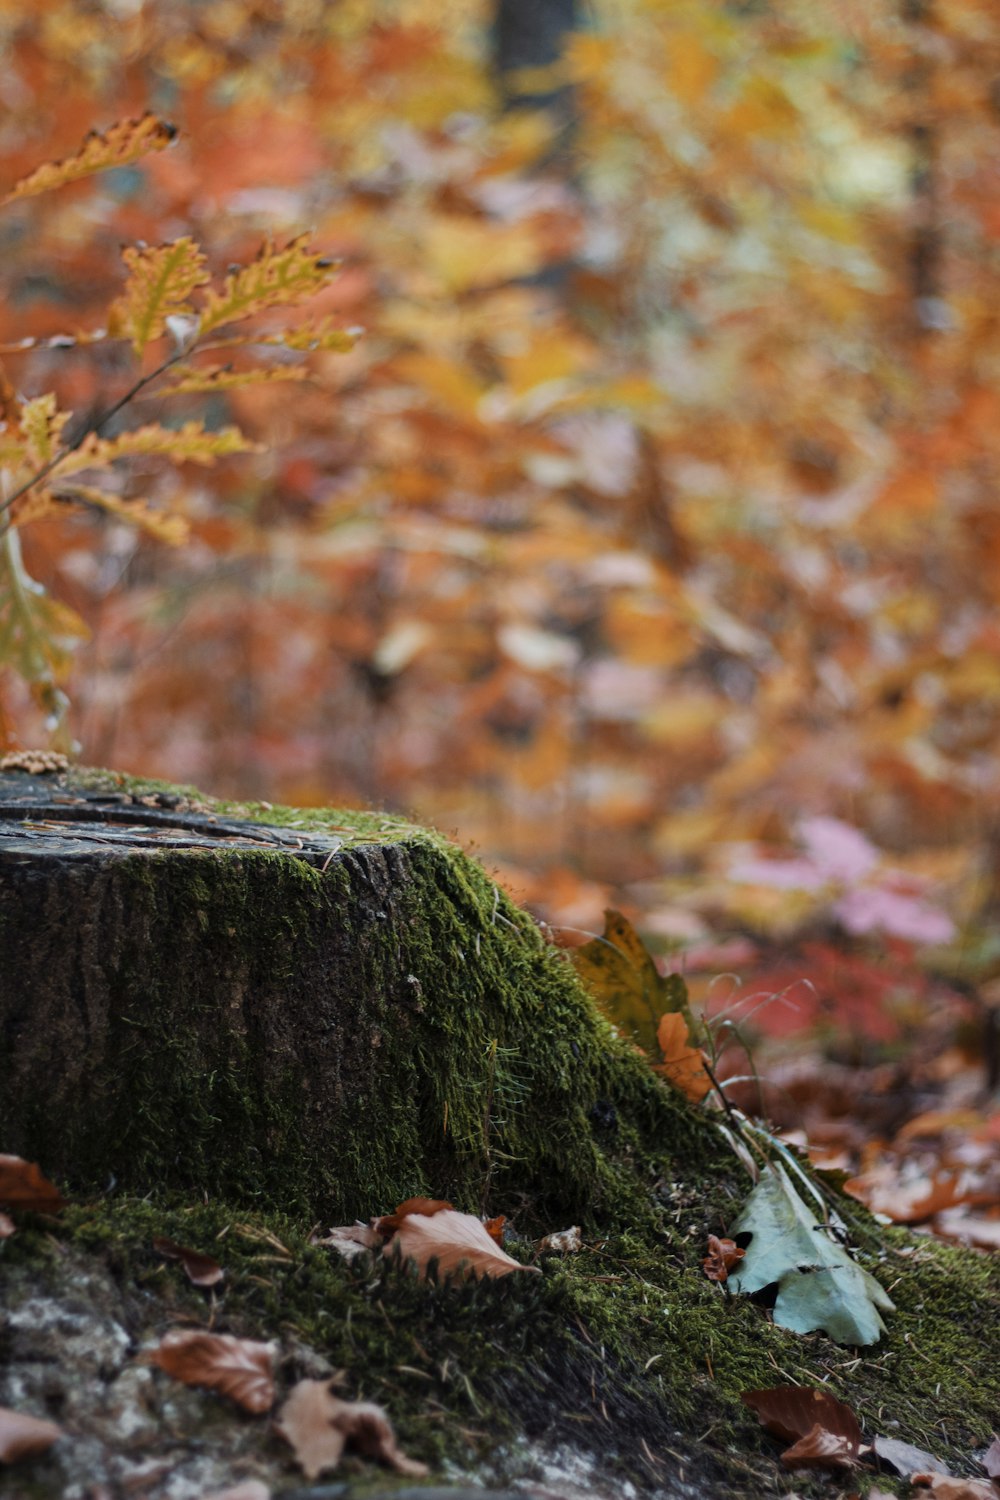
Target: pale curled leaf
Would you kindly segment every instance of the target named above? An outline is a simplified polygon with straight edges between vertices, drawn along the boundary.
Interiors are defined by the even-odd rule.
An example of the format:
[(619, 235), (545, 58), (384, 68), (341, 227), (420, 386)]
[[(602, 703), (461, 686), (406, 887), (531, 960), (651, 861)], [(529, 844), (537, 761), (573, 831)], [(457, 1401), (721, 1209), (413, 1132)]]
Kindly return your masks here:
[(949, 1470), (929, 1453), (899, 1439), (876, 1437), (873, 1441), (872, 1446), (880, 1461), (890, 1466), (896, 1473), (906, 1476), (918, 1470), (948, 1474)]
[(331, 1227), (326, 1237), (315, 1237), (310, 1243), (330, 1248), (348, 1260), (352, 1260), (363, 1255), (381, 1250), (384, 1238), (371, 1226), (358, 1221), (354, 1225)]
[(477, 1275), (497, 1277), (517, 1272), (538, 1273), (539, 1268), (523, 1265), (508, 1255), (495, 1243), (480, 1220), (473, 1216), (449, 1209), (438, 1212), (432, 1217), (416, 1214), (405, 1217), (396, 1233), (386, 1246), (385, 1255), (397, 1253), (405, 1260), (413, 1260), (421, 1274), (425, 1275), (430, 1262), (436, 1260), (440, 1275)]
[(259, 1480), (247, 1480), (222, 1490), (202, 1495), (201, 1500), (271, 1500), (272, 1492), (268, 1485)]
[(102, 132), (89, 131), (77, 152), (64, 158), (46, 162), (18, 181), (0, 202), (5, 204), (38, 194), (107, 169), (127, 165), (150, 153), (165, 149), (177, 137), (176, 127), (148, 112), (136, 119), (123, 119)]
[(189, 299), (193, 290), (209, 281), (204, 255), (192, 239), (183, 237), (175, 241), (157, 246), (127, 246), (121, 253), (129, 274), (124, 291), (109, 311), (109, 330), (112, 336), (130, 339), (136, 353), (141, 355), (147, 344), (164, 333), (169, 319), (194, 313)]
[(423, 1196), (414, 1196), (398, 1204), (391, 1214), (381, 1216), (372, 1221), (372, 1227), (384, 1238), (388, 1238), (399, 1229), (405, 1218), (411, 1215), (433, 1216), (443, 1211), (452, 1209), (453, 1205), (448, 1200), (438, 1200)]
[(831, 1432), (817, 1423), (811, 1430), (781, 1454), (781, 1462), (788, 1468), (814, 1467), (838, 1469), (855, 1467), (858, 1454), (845, 1437)]
[(1000, 1436), (994, 1435), (990, 1444), (983, 1457), (983, 1465), (989, 1477), (994, 1480), (1000, 1481)]
[(346, 1402), (333, 1395), (330, 1380), (305, 1380), (297, 1383), (282, 1407), (275, 1425), (278, 1432), (293, 1448), (296, 1459), (309, 1481), (338, 1466), (345, 1445), (351, 1445), (364, 1455), (384, 1462), (400, 1473), (416, 1477), (429, 1473), (426, 1466), (407, 1457), (398, 1446), (392, 1427), (384, 1410), (375, 1404)]
[(6, 1408), (0, 1407), (0, 1463), (11, 1464), (44, 1452), (59, 1438), (63, 1435), (63, 1431), (57, 1424)]
[(803, 1334), (820, 1329), (837, 1342), (854, 1345), (875, 1344), (886, 1330), (879, 1311), (892, 1311), (894, 1304), (877, 1280), (855, 1263), (827, 1226), (819, 1220), (817, 1209), (807, 1207), (793, 1187), (782, 1165), (767, 1166), (730, 1232), (733, 1239), (745, 1233), (751, 1236), (744, 1261), (730, 1273), (730, 1286), (734, 1291), (752, 1294), (776, 1283), (778, 1291), (773, 1313), (775, 1324)]
[(274, 1400), (273, 1365), (273, 1348), (272, 1344), (237, 1338), (231, 1335), (217, 1335), (195, 1330), (173, 1330), (164, 1336), (157, 1348), (150, 1353), (149, 1360), (185, 1384), (207, 1387), (231, 1398), (246, 1410), (258, 1414), (270, 1410)]

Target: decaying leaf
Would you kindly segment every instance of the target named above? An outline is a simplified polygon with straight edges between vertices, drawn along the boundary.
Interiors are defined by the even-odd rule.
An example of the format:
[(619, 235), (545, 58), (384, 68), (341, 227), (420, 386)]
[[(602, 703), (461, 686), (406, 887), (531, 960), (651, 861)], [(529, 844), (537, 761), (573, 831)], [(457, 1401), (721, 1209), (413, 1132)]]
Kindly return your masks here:
[(662, 1016), (657, 1029), (657, 1042), (663, 1054), (663, 1062), (655, 1065), (655, 1069), (692, 1102), (700, 1102), (712, 1086), (704, 1064), (704, 1056), (700, 1049), (691, 1045), (687, 1019), (683, 1013), (669, 1011)]
[(0, 1213), (0, 1239), (7, 1238), (15, 1233), (16, 1227), (13, 1220), (6, 1213)]
[(897, 1473), (905, 1476), (919, 1470), (947, 1474), (950, 1470), (931, 1455), (913, 1445), (897, 1439), (877, 1436), (873, 1441), (872, 1446), (880, 1461), (888, 1465)]
[(104, 132), (89, 131), (77, 152), (62, 159), (46, 162), (18, 181), (0, 202), (4, 204), (35, 195), (104, 170), (128, 165), (147, 154), (165, 149), (177, 137), (177, 128), (148, 112), (138, 118), (119, 121)]
[(246, 1410), (257, 1414), (269, 1411), (274, 1401), (273, 1364), (273, 1348), (271, 1344), (193, 1330), (173, 1330), (164, 1336), (159, 1345), (149, 1356), (149, 1361), (186, 1384), (207, 1387), (231, 1398)]
[(742, 1393), (742, 1401), (756, 1412), (761, 1423), (768, 1431), (793, 1444), (781, 1457), (786, 1467), (818, 1467), (849, 1468), (857, 1464), (863, 1441), (859, 1424), (852, 1410), (827, 1392), (813, 1388), (786, 1386)]
[(168, 1237), (158, 1236), (152, 1240), (154, 1250), (166, 1258), (180, 1261), (187, 1276), (194, 1285), (208, 1288), (217, 1284), (224, 1278), (224, 1270), (214, 1259), (190, 1248), (181, 1246)]
[(271, 1491), (268, 1485), (259, 1480), (247, 1480), (221, 1491), (214, 1491), (203, 1496), (201, 1500), (271, 1500)]
[(538, 1251), (554, 1251), (565, 1254), (579, 1252), (582, 1247), (581, 1231), (579, 1226), (572, 1226), (565, 1230), (551, 1233), (543, 1237), (538, 1243)]
[(752, 1237), (743, 1262), (730, 1274), (731, 1289), (749, 1294), (777, 1284), (773, 1317), (776, 1324), (802, 1334), (823, 1329), (831, 1339), (843, 1344), (865, 1345), (877, 1342), (886, 1330), (879, 1311), (893, 1311), (894, 1305), (878, 1281), (855, 1262), (818, 1215), (803, 1202), (780, 1163), (766, 1168), (730, 1232), (733, 1239), (745, 1233)]
[(992, 1441), (984, 1454), (982, 1462), (988, 1476), (993, 1480), (1000, 1481), (1000, 1436), (994, 1435)]
[(57, 1424), (6, 1408), (0, 1408), (0, 1463), (10, 1464), (46, 1451), (59, 1437), (63, 1436), (63, 1431)]
[(408, 1216), (415, 1215), (430, 1217), (446, 1210), (451, 1210), (453, 1205), (445, 1200), (437, 1200), (421, 1196), (416, 1196), (405, 1200), (396, 1207), (392, 1213), (375, 1219), (371, 1227), (386, 1239), (397, 1231)]
[(385, 1247), (385, 1255), (399, 1254), (402, 1259), (414, 1261), (421, 1274), (425, 1276), (430, 1261), (436, 1260), (440, 1275), (501, 1277), (515, 1272), (538, 1273), (539, 1268), (523, 1265), (508, 1255), (493, 1240), (480, 1219), (448, 1208), (433, 1215), (411, 1214), (404, 1217), (397, 1232)]
[(275, 1425), (278, 1432), (292, 1446), (298, 1463), (309, 1481), (338, 1466), (344, 1447), (350, 1445), (364, 1455), (386, 1463), (397, 1472), (416, 1477), (429, 1473), (426, 1466), (407, 1457), (398, 1446), (389, 1419), (381, 1407), (372, 1403), (355, 1403), (343, 1401), (331, 1392), (332, 1381), (304, 1379), (298, 1382), (282, 1407)]
[(348, 1260), (380, 1250), (384, 1242), (381, 1234), (372, 1226), (359, 1221), (352, 1225), (332, 1227), (326, 1237), (315, 1237), (310, 1243), (331, 1248)]
[(924, 1500), (927, 1494), (933, 1495), (934, 1500), (997, 1500), (998, 1490), (993, 1480), (956, 1477), (928, 1472), (919, 1472), (910, 1475), (912, 1485), (926, 1487), (914, 1491), (914, 1500)]
[(0, 1202), (6, 1209), (47, 1213), (55, 1213), (64, 1206), (64, 1200), (56, 1187), (44, 1177), (37, 1165), (12, 1155), (0, 1155)]
[(733, 1240), (710, 1235), (708, 1239), (708, 1255), (701, 1260), (707, 1278), (721, 1283), (726, 1281), (730, 1270), (744, 1258), (746, 1252), (737, 1246)]
[(661, 975), (652, 956), (627, 918), (613, 908), (605, 911), (605, 929), (603, 935), (572, 951), (571, 958), (577, 973), (601, 1004), (612, 1020), (627, 1034), (632, 1035), (653, 1061), (659, 1058), (657, 1032), (663, 1012), (684, 1012), (687, 1007), (687, 988), (679, 974)]

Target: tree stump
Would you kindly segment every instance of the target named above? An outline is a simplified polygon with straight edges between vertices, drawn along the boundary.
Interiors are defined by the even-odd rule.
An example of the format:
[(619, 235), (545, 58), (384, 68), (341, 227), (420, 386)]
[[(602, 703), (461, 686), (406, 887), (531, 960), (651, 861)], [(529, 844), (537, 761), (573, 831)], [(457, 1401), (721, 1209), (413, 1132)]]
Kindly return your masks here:
[[(567, 1214), (615, 1189), (607, 1158), (621, 1114), (666, 1119), (662, 1090), (587, 1004), (567, 964), (481, 870), (435, 834), (376, 815), (224, 807), (182, 790), (92, 773), (42, 774), (8, 770), (0, 776), (0, 1012), (4, 1051), (0, 1139), (4, 1150), (37, 1160), (76, 1188), (173, 1186), (337, 1216), (365, 1215), (425, 1188), (475, 1202), (518, 1162), (519, 1188), (557, 1200)], [(678, 1108), (679, 1139), (697, 1135)]]

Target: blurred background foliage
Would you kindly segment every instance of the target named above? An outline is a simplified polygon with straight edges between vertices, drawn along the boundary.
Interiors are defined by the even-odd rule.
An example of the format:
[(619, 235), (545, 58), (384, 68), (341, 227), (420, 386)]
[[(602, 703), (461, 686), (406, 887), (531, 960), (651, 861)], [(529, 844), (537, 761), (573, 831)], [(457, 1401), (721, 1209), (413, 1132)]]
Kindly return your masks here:
[(268, 451), (202, 468), (137, 462), (125, 484), (190, 518), (189, 545), (171, 550), (106, 514), (66, 513), (19, 527), (25, 569), (53, 600), (41, 656), (12, 653), (0, 678), (5, 743), (75, 746), (82, 760), (197, 783), (217, 794), (304, 803), (380, 803), (456, 832), (557, 926), (594, 928), (606, 899), (624, 900), (662, 941), (698, 944), (719, 928), (788, 933), (816, 920), (907, 944), (961, 942), (992, 962), (994, 826), (1000, 795), (1000, 303), (1000, 15), (993, 0), (731, 0), (553, 0), (528, 6), (511, 0), (0, 0), (0, 185), (75, 147), (86, 130), (150, 108), (180, 127), (178, 143), (149, 160), (8, 208), (0, 218), (1, 340), (6, 378), (29, 397), (51, 390), (82, 419), (108, 406), (135, 375), (118, 342), (16, 351), (18, 340), (100, 327), (122, 283), (121, 244), (193, 236), (218, 276), (270, 236), (300, 235), (344, 263), (313, 311), (367, 331), (353, 352), (309, 354), (309, 381), (138, 402), (120, 421), (237, 423)]

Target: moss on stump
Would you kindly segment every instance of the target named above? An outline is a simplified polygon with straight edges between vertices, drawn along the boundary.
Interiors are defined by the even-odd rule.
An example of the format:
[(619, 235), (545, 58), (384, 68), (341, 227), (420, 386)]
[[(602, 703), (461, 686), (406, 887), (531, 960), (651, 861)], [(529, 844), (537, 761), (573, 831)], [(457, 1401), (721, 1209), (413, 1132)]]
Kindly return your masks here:
[[(566, 960), (478, 867), (442, 838), (417, 827), (361, 815), (222, 806), (185, 792), (93, 773), (41, 779), (6, 773), (0, 865), (0, 1027), (6, 1040), (6, 1073), (0, 1106), (0, 1141), (81, 1189), (173, 1187), (338, 1219), (352, 1219), (426, 1190), (473, 1208), (491, 1191), (531, 1198), (543, 1217), (605, 1217), (623, 1212), (630, 1189), (615, 1163), (635, 1150), (694, 1156), (706, 1151), (706, 1126), (652, 1076), (583, 995)], [(284, 841), (279, 848), (260, 843), (269, 822)]]

